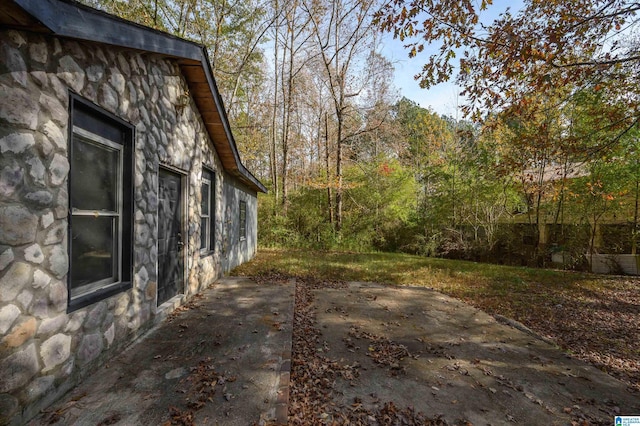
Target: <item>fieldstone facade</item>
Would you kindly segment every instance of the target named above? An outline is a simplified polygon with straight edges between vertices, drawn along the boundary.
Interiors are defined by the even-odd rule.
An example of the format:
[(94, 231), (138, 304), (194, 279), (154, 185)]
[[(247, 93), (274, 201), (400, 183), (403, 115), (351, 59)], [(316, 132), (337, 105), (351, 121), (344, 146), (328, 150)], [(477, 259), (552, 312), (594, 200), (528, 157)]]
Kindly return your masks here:
[[(175, 59), (149, 53), (13, 30), (0, 30), (0, 239), (0, 424), (19, 424), (29, 418), (69, 389), (82, 378), (192, 295), (211, 283), (226, 271), (254, 256), (256, 250), (257, 208), (256, 192), (225, 173)], [(133, 233), (133, 288), (68, 314), (68, 235), (69, 113), (70, 93), (75, 93), (135, 126)], [(181, 295), (158, 307), (156, 303), (158, 272), (158, 172), (163, 165), (184, 174), (187, 230), (185, 277), (185, 287)], [(200, 186), (203, 165), (215, 173), (215, 250), (204, 257), (200, 257)], [(237, 212), (239, 200), (247, 202), (247, 237), (241, 240), (238, 234)]]

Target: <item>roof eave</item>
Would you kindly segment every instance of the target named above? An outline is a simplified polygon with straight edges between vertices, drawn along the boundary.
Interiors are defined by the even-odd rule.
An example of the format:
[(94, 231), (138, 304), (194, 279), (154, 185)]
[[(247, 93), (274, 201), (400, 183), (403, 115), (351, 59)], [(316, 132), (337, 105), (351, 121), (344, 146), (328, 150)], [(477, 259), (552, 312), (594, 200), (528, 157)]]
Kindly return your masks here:
[[(12, 0), (38, 22), (32, 22), (34, 30), (49, 32), (57, 36), (106, 44), (169, 56), (179, 59), (181, 70), (189, 86), (210, 138), (214, 144), (225, 170), (239, 177), (243, 182), (259, 192), (268, 192), (263, 184), (245, 168), (241, 161), (220, 93), (216, 84), (205, 47), (196, 43), (128, 21), (70, 0)], [(204, 78), (202, 82), (196, 81), (193, 73), (186, 72), (186, 68), (195, 66), (201, 69), (197, 74)], [(207, 115), (207, 105), (215, 106), (215, 112), (212, 108)]]

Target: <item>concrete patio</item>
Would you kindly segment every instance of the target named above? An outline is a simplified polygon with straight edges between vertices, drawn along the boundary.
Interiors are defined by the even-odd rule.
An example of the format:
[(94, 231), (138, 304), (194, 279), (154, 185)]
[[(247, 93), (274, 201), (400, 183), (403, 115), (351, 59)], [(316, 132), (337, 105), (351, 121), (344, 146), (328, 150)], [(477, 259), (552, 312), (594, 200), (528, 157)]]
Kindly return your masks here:
[[(616, 415), (639, 415), (640, 398), (619, 381), (589, 365), (576, 360), (517, 324), (504, 319), (498, 320), (462, 302), (425, 288), (393, 287), (368, 283), (348, 283), (346, 288), (314, 290), (315, 324), (322, 334), (316, 351), (340, 364), (357, 366), (359, 374), (352, 380), (335, 380), (331, 396), (336, 406), (353, 410), (353, 400), (370, 410), (389, 400), (399, 407), (411, 406), (431, 417), (440, 416), (452, 425), (465, 420), (475, 425), (523, 424), (536, 425), (605, 424)], [(201, 294), (189, 308), (175, 314), (98, 371), (30, 424), (133, 425), (158, 425), (187, 420), (199, 425), (286, 424), (295, 286), (295, 281), (259, 284), (247, 278), (224, 278)], [(378, 363), (375, 353), (389, 347), (400, 349), (397, 359)], [(310, 424), (332, 424), (330, 418), (309, 419)]]

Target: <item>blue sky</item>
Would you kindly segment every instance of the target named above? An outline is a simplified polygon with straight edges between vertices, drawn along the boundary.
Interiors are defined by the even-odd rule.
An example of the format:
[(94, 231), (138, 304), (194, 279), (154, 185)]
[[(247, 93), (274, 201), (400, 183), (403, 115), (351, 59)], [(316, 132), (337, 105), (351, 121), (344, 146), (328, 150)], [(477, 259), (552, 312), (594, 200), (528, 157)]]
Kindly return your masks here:
[[(429, 46), (425, 46), (425, 50), (413, 58), (408, 58), (408, 51), (403, 48), (403, 42), (393, 39), (391, 35), (384, 34), (382, 53), (392, 62), (395, 68), (394, 83), (399, 92), (399, 96), (404, 96), (416, 102), (421, 106), (432, 110), (440, 114), (462, 118), (456, 107), (464, 103), (464, 98), (458, 96), (460, 89), (453, 82), (456, 76), (452, 76), (450, 82), (442, 83), (429, 89), (421, 89), (418, 82), (413, 77), (420, 72), (424, 63), (428, 62)], [(501, 12), (505, 11), (508, 6), (513, 14), (522, 7), (523, 0), (494, 0), (494, 4), (481, 14), (482, 22), (488, 23), (494, 20)]]
[[(460, 89), (451, 81), (439, 84), (429, 89), (421, 89), (418, 81), (413, 77), (420, 72), (424, 63), (426, 63), (428, 59), (427, 49), (422, 53), (413, 58), (408, 58), (408, 51), (402, 47), (402, 43), (398, 40), (394, 40), (389, 36), (385, 36), (383, 43), (382, 53), (393, 63), (395, 69), (394, 74), (394, 85), (398, 90), (399, 96), (403, 96), (414, 101), (424, 108), (428, 108), (440, 114), (445, 115), (456, 116), (456, 103), (462, 103), (463, 99), (458, 96)], [(452, 80), (456, 77), (452, 76)]]

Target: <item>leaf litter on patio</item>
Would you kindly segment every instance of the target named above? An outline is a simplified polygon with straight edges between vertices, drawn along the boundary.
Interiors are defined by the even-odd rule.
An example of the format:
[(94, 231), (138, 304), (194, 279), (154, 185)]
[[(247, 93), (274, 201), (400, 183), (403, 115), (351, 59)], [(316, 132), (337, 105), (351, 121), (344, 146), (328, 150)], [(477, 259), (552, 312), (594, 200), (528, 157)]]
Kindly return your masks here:
[[(208, 403), (213, 401), (213, 397), (216, 391), (216, 386), (220, 384), (224, 384), (225, 380), (215, 371), (212, 359), (207, 357), (199, 362), (197, 366), (191, 368), (190, 374), (180, 381), (180, 387), (177, 392), (184, 395), (182, 403), (169, 407), (170, 419), (162, 425), (165, 426), (170, 426), (174, 425), (185, 426), (195, 425), (194, 413), (202, 408)], [(232, 381), (227, 378), (226, 381)]]
[[(483, 405), (476, 406), (479, 416), (472, 423), (463, 417), (462, 405), (469, 409), (466, 393), (457, 394), (456, 390), (465, 383), (474, 392), (525, 404), (521, 409), (530, 404), (542, 412), (554, 417), (563, 412), (564, 424), (586, 426), (603, 425), (613, 416), (621, 413), (620, 404), (611, 399), (574, 397), (560, 405), (527, 385), (521, 387), (522, 379), (517, 374), (511, 377), (482, 359), (459, 359), (461, 339), (436, 339), (432, 341), (429, 334), (407, 338), (393, 330), (406, 330), (411, 323), (411, 316), (430, 315), (427, 311), (406, 312), (393, 305), (395, 298), (393, 289), (364, 292), (351, 291), (347, 288), (352, 285), (329, 275), (324, 279), (299, 274), (295, 277), (275, 270), (258, 275), (257, 280), (268, 283), (296, 280), (296, 306), (294, 319), (293, 350), (289, 406), (289, 424), (360, 425), (465, 425), (478, 424)], [(423, 397), (451, 404), (446, 421), (442, 407), (434, 410), (403, 396), (402, 391), (376, 393), (374, 388), (368, 387), (372, 377), (391, 384), (394, 376), (399, 384), (406, 379), (407, 369), (416, 368), (418, 363), (433, 365)], [(559, 385), (567, 380), (584, 381), (588, 379), (577, 371), (566, 370), (566, 380), (555, 361), (534, 357), (528, 361), (533, 368), (545, 368), (551, 362), (551, 371), (557, 371)], [(353, 316), (350, 299), (380, 310), (384, 314), (375, 323), (362, 323), (363, 316)], [(523, 419), (521, 411), (507, 409), (501, 421), (521, 423)], [(488, 348), (497, 355), (504, 351), (502, 343), (497, 342)], [(458, 310), (455, 303), (450, 302), (439, 315)], [(383, 302), (380, 291), (391, 291)], [(394, 341), (394, 334), (401, 339), (402, 343)], [(334, 296), (326, 298), (327, 292), (333, 292)], [(446, 321), (445, 317), (436, 317), (440, 321)], [(414, 378), (416, 370), (409, 370)], [(332, 329), (339, 326), (342, 332)]]
[[(289, 405), (289, 424), (302, 426), (311, 424), (332, 425), (406, 425), (445, 426), (449, 424), (439, 416), (431, 418), (410, 406), (399, 407), (392, 401), (380, 401), (374, 393), (369, 396), (378, 408), (368, 408), (360, 398), (355, 398), (350, 405), (340, 404), (335, 397), (336, 383), (341, 380), (354, 386), (353, 381), (360, 375), (361, 365), (357, 362), (350, 364), (345, 364), (326, 355), (328, 348), (323, 346), (322, 335), (316, 324), (313, 303), (313, 290), (326, 288), (341, 289), (346, 288), (346, 283), (341, 281), (320, 280), (312, 277), (296, 280), (294, 323)], [(373, 361), (382, 365), (386, 365), (399, 372), (398, 361), (409, 354), (407, 349), (382, 337), (354, 328), (348, 339), (364, 340), (364, 344), (371, 345), (371, 352)], [(255, 277), (258, 281), (269, 282), (288, 280), (292, 277), (272, 272)], [(456, 424), (465, 425), (469, 423), (462, 421)]]
[(492, 315), (515, 319), (540, 335), (554, 342), (573, 357), (587, 362), (627, 384), (631, 393), (640, 394), (640, 277), (602, 276), (565, 271), (514, 267), (425, 257), (394, 253), (357, 253), (271, 249), (262, 248), (255, 260), (241, 266), (235, 273), (251, 276), (259, 275), (266, 271), (275, 276), (302, 277), (310, 275), (342, 280), (379, 282), (401, 286), (405, 285), (427, 287), (464, 301)]

